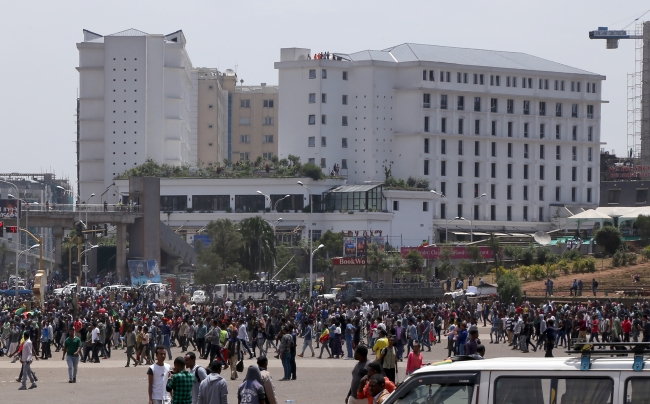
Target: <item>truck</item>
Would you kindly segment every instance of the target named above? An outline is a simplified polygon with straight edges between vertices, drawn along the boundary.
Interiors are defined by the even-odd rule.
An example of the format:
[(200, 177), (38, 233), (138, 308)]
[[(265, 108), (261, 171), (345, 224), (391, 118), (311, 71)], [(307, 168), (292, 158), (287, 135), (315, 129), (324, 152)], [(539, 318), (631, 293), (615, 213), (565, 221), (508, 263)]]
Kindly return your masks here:
[(341, 293), (341, 300), (345, 303), (360, 303), (364, 301), (372, 301), (376, 303), (386, 301), (390, 303), (404, 303), (410, 301), (443, 299), (444, 291), (443, 286), (438, 283), (427, 282), (411, 283), (397, 283), (390, 285), (379, 285), (375, 283), (364, 281), (353, 280), (347, 282)]
[[(23, 286), (18, 286), (18, 296), (23, 296), (32, 295), (33, 293), (32, 289), (27, 289)], [(16, 290), (15, 288), (16, 287), (4, 290), (0, 290), (0, 296), (15, 296), (16, 294)]]
[(229, 289), (227, 284), (218, 284), (213, 287), (212, 292), (212, 302), (219, 303), (229, 300), (233, 301), (246, 300), (251, 300), (259, 302), (262, 301), (268, 301), (269, 298), (281, 300), (282, 301), (288, 299), (286, 298), (292, 294), (289, 292), (277, 292), (271, 295), (267, 292), (258, 291), (236, 292)]

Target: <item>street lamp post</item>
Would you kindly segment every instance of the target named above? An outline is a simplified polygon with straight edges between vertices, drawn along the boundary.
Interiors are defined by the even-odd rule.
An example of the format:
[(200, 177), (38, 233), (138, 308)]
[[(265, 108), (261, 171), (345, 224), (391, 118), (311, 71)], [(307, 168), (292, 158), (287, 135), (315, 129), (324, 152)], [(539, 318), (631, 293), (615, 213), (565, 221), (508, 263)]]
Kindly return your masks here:
[[(313, 197), (312, 192), (309, 187), (308, 187), (301, 181), (297, 181), (297, 184), (305, 188), (309, 192), (310, 200), (310, 208), (309, 225), (308, 229), (309, 243), (309, 251), (311, 251), (313, 246), (312, 226), (313, 214)], [(313, 267), (313, 261), (314, 260), (310, 259), (310, 267), (309, 298), (311, 298), (312, 289), (313, 283), (312, 277)]]
[(85, 274), (85, 282), (87, 283), (88, 270), (87, 257), (87, 253), (91, 250), (98, 247), (98, 245), (91, 245), (89, 248), (84, 250), (81, 255), (84, 256), (84, 262), (85, 260), (83, 271)]
[(466, 221), (470, 223), (470, 242), (473, 242), (473, 226), (472, 221), (463, 217), (456, 217), (452, 220), (462, 220)]
[[(474, 198), (475, 202), (476, 201), (484, 197), (487, 197), (487, 194), (486, 193), (482, 193), (482, 194)], [(475, 220), (480, 220), (480, 216), (478, 217), (476, 217)]]
[[(19, 276), (18, 269), (19, 264), (20, 244), (20, 231), (16, 232), (17, 241), (16, 239), (15, 254), (16, 258), (15, 267), (16, 276), (15, 285), (15, 292), (14, 301), (18, 296), (18, 274)], [(16, 192), (18, 196), (16, 200), (17, 206), (16, 216), (17, 224), (17, 228), (20, 229), (20, 207), (21, 203), (20, 198), (20, 193), (18, 187), (14, 183), (3, 180), (0, 180), (0, 183), (4, 183), (9, 185), (16, 189)]]
[[(20, 253), (18, 256), (18, 258), (24, 254), (25, 254), (26, 260), (26, 267), (28, 264), (28, 255), (25, 253), (27, 253), (33, 249), (41, 246), (39, 245), (41, 244), (35, 244), (30, 247), (20, 252)], [(16, 282), (17, 284), (17, 280), (16, 278)]]
[(431, 190), (430, 192), (438, 196), (442, 197), (445, 201), (445, 219), (446, 223), (445, 234), (445, 243), (448, 243), (448, 221), (446, 211), (446, 207), (449, 205), (446, 197), (443, 193), (435, 191), (436, 190)]
[(313, 257), (316, 252), (320, 249), (324, 247), (324, 245), (320, 244), (317, 248), (312, 251), (311, 250), (310, 259), (310, 289), (308, 298), (310, 302), (311, 301), (312, 295), (312, 279), (313, 261)]

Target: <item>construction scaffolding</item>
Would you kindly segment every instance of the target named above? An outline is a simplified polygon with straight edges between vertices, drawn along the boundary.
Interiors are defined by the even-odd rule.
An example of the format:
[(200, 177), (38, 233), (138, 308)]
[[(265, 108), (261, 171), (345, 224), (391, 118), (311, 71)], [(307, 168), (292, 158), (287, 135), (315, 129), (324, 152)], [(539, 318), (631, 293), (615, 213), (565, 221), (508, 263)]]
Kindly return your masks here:
[(639, 22), (635, 24), (634, 35), (638, 35), (638, 39), (634, 39), (635, 45), (635, 56), (634, 73), (627, 73), (627, 143), (626, 158), (640, 158), (642, 154), (641, 151), (641, 133), (642, 111), (641, 107), (642, 101), (643, 58), (643, 22)]

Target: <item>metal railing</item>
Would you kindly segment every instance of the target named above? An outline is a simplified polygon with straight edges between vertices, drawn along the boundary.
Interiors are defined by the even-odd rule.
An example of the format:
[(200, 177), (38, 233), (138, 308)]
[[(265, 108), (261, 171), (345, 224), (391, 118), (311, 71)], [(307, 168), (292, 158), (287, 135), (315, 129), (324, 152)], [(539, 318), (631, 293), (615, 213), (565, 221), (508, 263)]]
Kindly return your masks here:
[(141, 212), (142, 208), (141, 205), (118, 204), (37, 204), (28, 204), (24, 203), (20, 206), (23, 218), (28, 212), (137, 212)]

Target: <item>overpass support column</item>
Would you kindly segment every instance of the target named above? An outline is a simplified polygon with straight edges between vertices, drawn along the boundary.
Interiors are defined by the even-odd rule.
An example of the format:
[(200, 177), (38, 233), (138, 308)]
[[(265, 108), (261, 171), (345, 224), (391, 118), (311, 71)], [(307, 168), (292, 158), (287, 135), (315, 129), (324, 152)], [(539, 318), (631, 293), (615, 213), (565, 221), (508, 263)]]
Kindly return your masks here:
[(63, 227), (59, 226), (52, 227), (52, 231), (54, 238), (55, 242), (54, 255), (54, 264), (55, 271), (61, 271), (63, 274), (64, 270), (61, 268), (62, 260), (62, 240), (64, 232)]
[(126, 265), (126, 224), (118, 223), (116, 226), (117, 235), (116, 246), (116, 273), (120, 282), (125, 281), (127, 276)]

